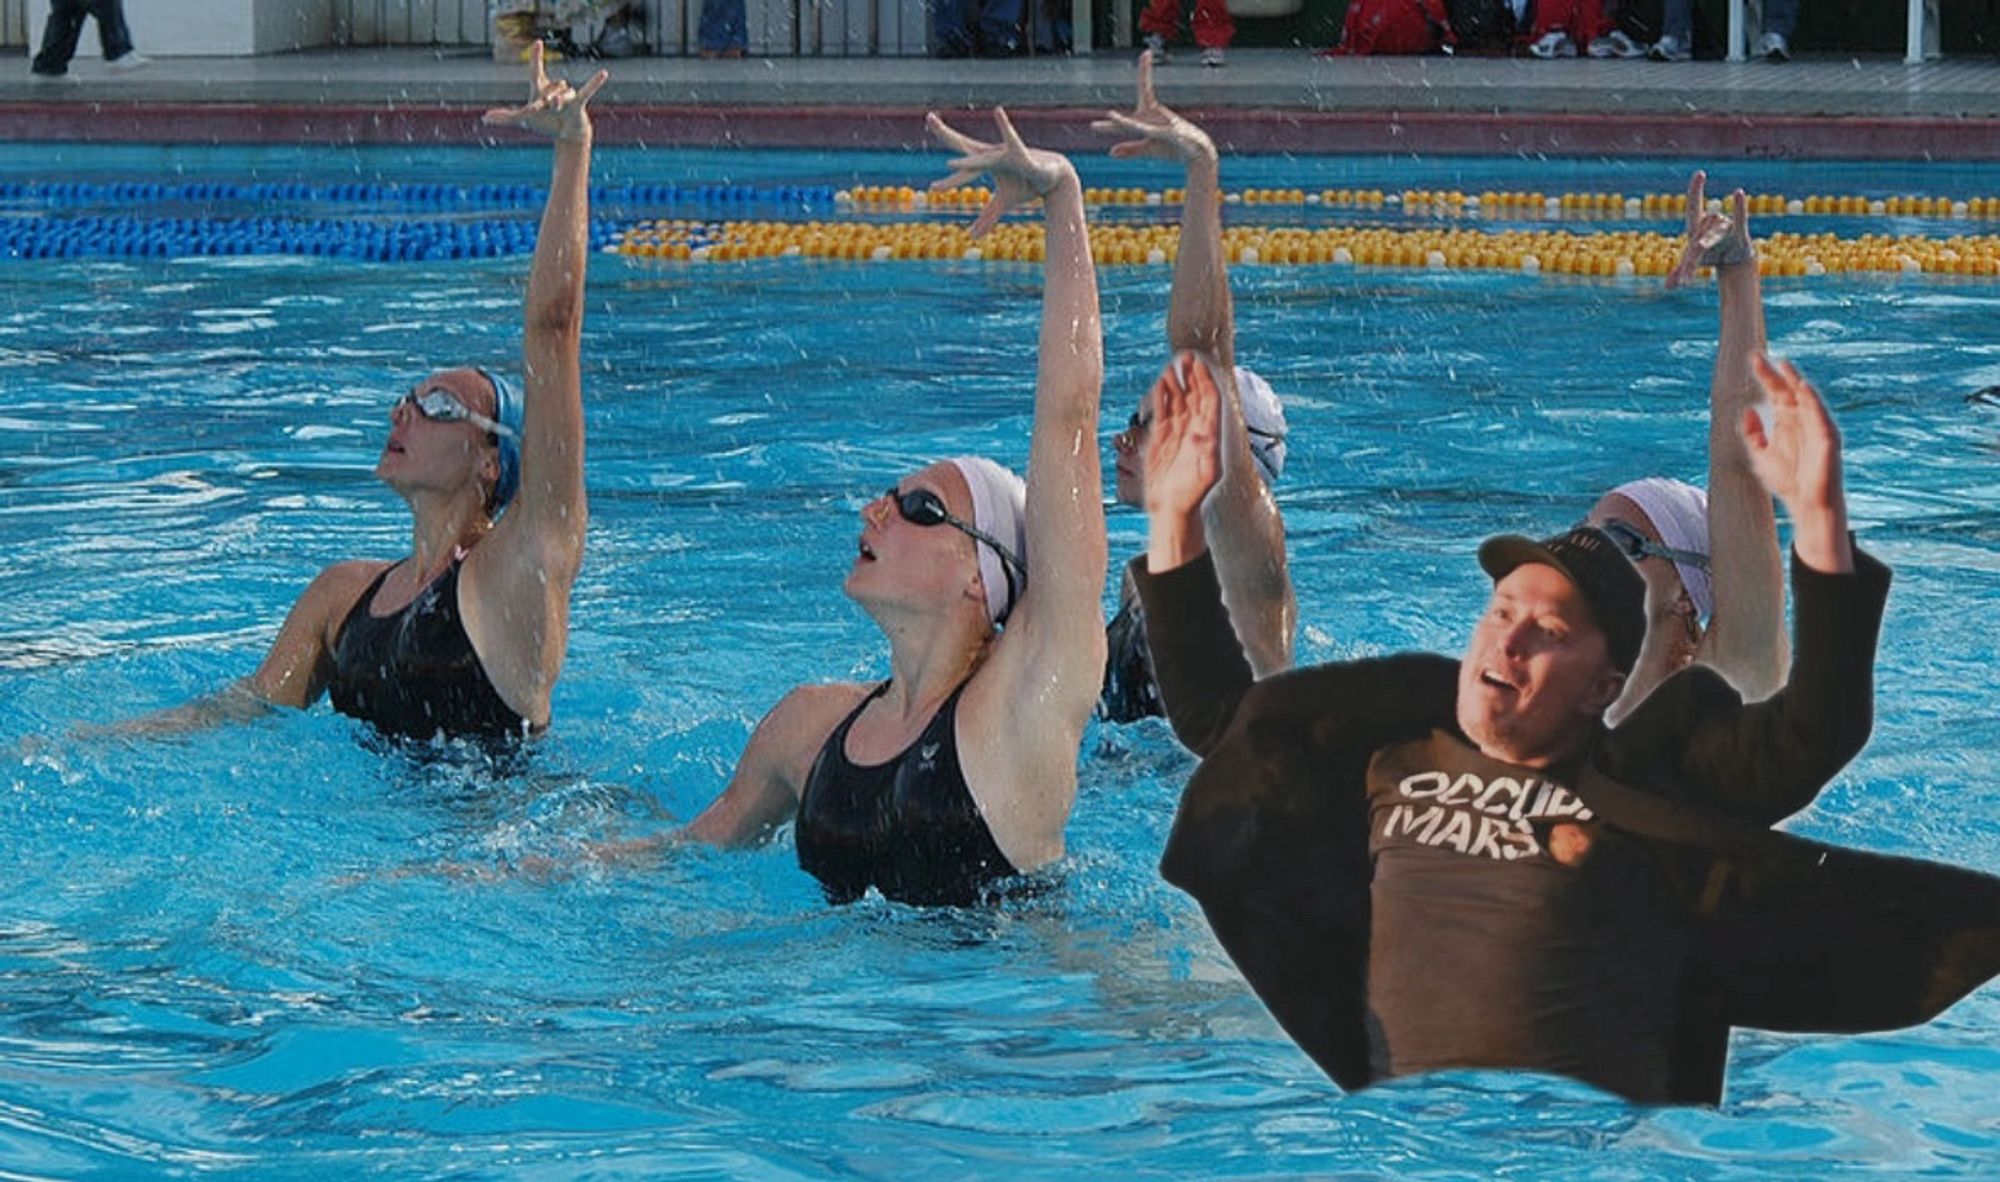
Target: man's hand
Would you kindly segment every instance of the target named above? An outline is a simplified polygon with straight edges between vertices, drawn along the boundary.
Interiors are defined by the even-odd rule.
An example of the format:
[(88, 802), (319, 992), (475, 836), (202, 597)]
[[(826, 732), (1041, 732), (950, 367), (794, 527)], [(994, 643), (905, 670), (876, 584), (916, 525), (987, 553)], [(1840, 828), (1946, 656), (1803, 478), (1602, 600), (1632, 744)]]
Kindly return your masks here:
[(1146, 507), (1149, 514), (1170, 518), (1198, 516), (1203, 502), (1220, 477), (1219, 429), (1221, 397), (1205, 363), (1192, 353), (1178, 354), (1159, 378), (1147, 399), (1154, 415), (1143, 456), (1146, 479)]
[(1829, 573), (1843, 573), (1854, 569), (1842, 475), (1839, 433), (1820, 395), (1789, 362), (1776, 362), (1761, 354), (1753, 358), (1753, 372), (1769, 403), (1769, 427), (1754, 408), (1744, 411), (1742, 431), (1753, 470), (1768, 491), (1784, 504), (1794, 523), (1794, 546), (1801, 560), (1814, 569)]

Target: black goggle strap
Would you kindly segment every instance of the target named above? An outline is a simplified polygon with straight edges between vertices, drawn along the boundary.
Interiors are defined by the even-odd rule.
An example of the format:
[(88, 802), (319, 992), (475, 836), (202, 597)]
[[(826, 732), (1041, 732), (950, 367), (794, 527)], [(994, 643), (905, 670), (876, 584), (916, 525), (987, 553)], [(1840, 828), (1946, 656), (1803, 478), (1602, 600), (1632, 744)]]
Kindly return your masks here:
[(1628, 558), (1635, 561), (1652, 555), (1707, 571), (1710, 567), (1709, 556), (1692, 551), (1667, 546), (1650, 540), (1626, 522), (1610, 519), (1597, 528), (1608, 536)]

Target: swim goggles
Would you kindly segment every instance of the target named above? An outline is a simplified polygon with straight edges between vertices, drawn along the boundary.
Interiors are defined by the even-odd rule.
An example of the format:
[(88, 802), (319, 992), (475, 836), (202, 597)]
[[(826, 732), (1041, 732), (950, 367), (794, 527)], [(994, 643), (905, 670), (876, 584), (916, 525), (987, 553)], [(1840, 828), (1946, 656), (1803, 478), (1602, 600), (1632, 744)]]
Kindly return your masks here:
[(1709, 556), (1696, 552), (1667, 546), (1648, 538), (1632, 525), (1621, 520), (1611, 519), (1594, 526), (1610, 539), (1626, 557), (1635, 563), (1646, 557), (1658, 557), (1706, 571), (1710, 569)]
[(1016, 571), (1024, 581), (1027, 573), (1020, 559), (1006, 546), (990, 534), (949, 512), (940, 496), (932, 490), (923, 488), (902, 491), (893, 486), (885, 491), (904, 521), (923, 527), (949, 525), (981, 543), (989, 545), (1002, 561), (1002, 571), (1007, 583), (1007, 603), (1011, 605), (1016, 599)]
[(469, 422), (492, 435), (512, 439), (516, 433), (508, 426), (468, 408), (453, 394), (442, 386), (432, 386), (421, 390), (413, 389), (399, 399), (397, 405), (409, 404), (427, 420), (435, 422)]

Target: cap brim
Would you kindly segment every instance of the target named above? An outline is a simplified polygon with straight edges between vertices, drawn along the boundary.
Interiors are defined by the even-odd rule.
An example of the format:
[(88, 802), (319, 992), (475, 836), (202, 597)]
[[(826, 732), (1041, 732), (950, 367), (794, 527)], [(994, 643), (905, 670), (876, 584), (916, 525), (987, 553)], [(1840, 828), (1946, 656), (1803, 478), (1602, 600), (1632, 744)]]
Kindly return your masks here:
[(1486, 540), (1479, 548), (1478, 559), (1482, 567), (1496, 583), (1522, 565), (1539, 564), (1550, 566), (1560, 572), (1573, 584), (1581, 585), (1575, 572), (1545, 545), (1533, 539), (1519, 535), (1501, 535)]

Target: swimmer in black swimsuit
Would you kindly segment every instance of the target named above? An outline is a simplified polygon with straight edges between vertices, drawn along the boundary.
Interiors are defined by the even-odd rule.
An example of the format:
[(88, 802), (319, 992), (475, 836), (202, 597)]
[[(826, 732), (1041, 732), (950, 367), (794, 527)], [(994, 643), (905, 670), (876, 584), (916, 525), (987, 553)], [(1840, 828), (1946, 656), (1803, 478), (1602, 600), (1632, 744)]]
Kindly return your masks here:
[(990, 461), (962, 458), (921, 468), (863, 507), (858, 555), (843, 588), (876, 621), (891, 644), (890, 677), (885, 683), (806, 685), (789, 692), (757, 725), (725, 792), (678, 836), (725, 846), (754, 841), (794, 816), (799, 860), (840, 902), (873, 888), (891, 898), (921, 904), (972, 902), (1015, 873), (1037, 870), (1063, 856), (1063, 831), (1075, 796), (1077, 755), (1103, 670), (1104, 638), (1100, 601), (1106, 558), (1098, 453), (1074, 444), (1095, 432), (1103, 366), (1097, 290), (1079, 182), (1066, 158), (1023, 146), (1002, 112), (995, 112), (1004, 142), (978, 143), (931, 117), (932, 132), (958, 153), (948, 187), (991, 173), (996, 192), (973, 227), (981, 235), (1007, 210), (1044, 198), (1047, 223), (1045, 290), (1027, 485)]
[[(1230, 615), (1258, 678), (1290, 668), (1297, 607), (1286, 563), (1283, 520), (1268, 486), (1283, 468), (1285, 453), (1283, 410), (1267, 382), (1235, 364), (1233, 310), (1223, 249), (1218, 155), (1209, 135), (1156, 100), (1152, 80), (1152, 54), (1140, 57), (1137, 104), (1132, 113), (1112, 112), (1093, 125), (1097, 131), (1137, 136), (1111, 148), (1114, 157), (1150, 156), (1180, 162), (1187, 172), (1179, 250), (1176, 259), (1167, 325), (1171, 351), (1195, 350), (1205, 356), (1225, 399), (1222, 476), (1202, 509), (1205, 527)], [(1146, 644), (1143, 613), (1129, 575), (1121, 580), (1120, 607), (1108, 630), (1109, 659), (1098, 712), (1108, 721), (1125, 722), (1163, 714)], [(1145, 505), (1144, 451), (1154, 398), (1149, 392), (1114, 441), (1116, 495), (1121, 505)]]
[(539, 45), (532, 59), (531, 100), (522, 107), (487, 112), (485, 122), (539, 132), (555, 138), (554, 171), (528, 284), (524, 337), (525, 405), (507, 380), (480, 368), (449, 369), (426, 377), (392, 406), (390, 432), (375, 474), (406, 500), (414, 516), (412, 555), (395, 563), (359, 559), (329, 566), (302, 593), (258, 671), (228, 691), (117, 727), (123, 733), (175, 733), (255, 714), (272, 705), (305, 707), (330, 689), (336, 708), (401, 736), (520, 734), (547, 726), (551, 693), (566, 647), (569, 592), (581, 561), (586, 519), (579, 349), (588, 230), (588, 176), (593, 132), (586, 105), (606, 79), (602, 70), (579, 89), (545, 76)]

